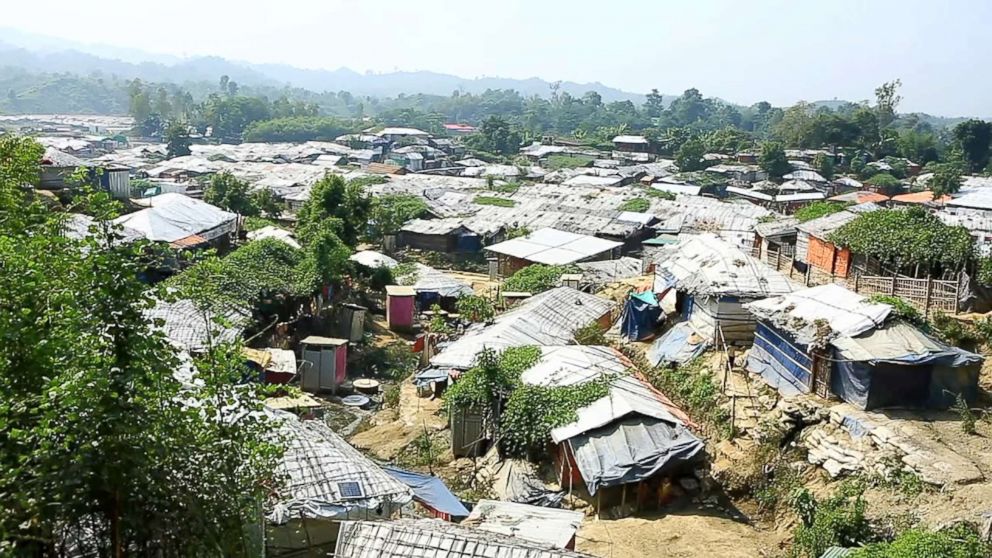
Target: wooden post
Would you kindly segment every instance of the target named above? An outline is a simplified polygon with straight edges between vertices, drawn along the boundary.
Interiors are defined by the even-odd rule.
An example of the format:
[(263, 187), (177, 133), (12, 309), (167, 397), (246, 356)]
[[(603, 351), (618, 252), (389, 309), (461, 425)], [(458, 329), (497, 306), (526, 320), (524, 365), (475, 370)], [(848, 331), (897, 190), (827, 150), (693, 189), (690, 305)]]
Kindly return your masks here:
[(929, 316), (929, 313), (931, 302), (933, 281), (932, 276), (928, 275), (926, 282), (926, 288), (924, 306), (924, 317)]
[(596, 513), (596, 517), (597, 521), (601, 519), (601, 499), (603, 487), (601, 486), (597, 492)]
[(736, 405), (737, 395), (732, 393), (731, 398), (732, 405), (731, 416), (731, 430), (732, 432), (736, 431)]
[(890, 291), (890, 295), (894, 296), (896, 291), (896, 284), (897, 278), (895, 274), (891, 277)]
[(625, 516), (625, 512), (626, 490), (626, 484), (621, 484), (622, 488), (621, 506), (620, 508), (622, 517), (623, 516)]
[(854, 292), (857, 293), (859, 292), (861, 274), (860, 273), (856, 273), (855, 275)]

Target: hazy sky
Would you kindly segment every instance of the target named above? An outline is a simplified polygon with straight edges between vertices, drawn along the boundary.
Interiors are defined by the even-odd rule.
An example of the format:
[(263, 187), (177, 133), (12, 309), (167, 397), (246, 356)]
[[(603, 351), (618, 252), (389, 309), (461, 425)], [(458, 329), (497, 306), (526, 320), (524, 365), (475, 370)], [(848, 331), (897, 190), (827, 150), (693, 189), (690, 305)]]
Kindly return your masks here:
[(924, 111), (946, 115), (992, 115), (992, 46), (992, 0), (829, 0), (653, 0), (280, 0), (276, 1), (172, 0), (151, 3), (138, 0), (49, 0), (41, 7), (31, 2), (4, 2), (0, 25), (77, 41), (106, 44), (180, 56), (213, 55), (254, 62), (277, 62), (312, 68), (348, 67), (358, 71), (429, 70), (469, 77), (488, 76), (594, 81), (640, 93), (654, 87), (665, 93), (679, 93), (688, 87), (744, 105), (763, 99), (780, 106), (802, 99), (869, 99), (878, 83), (895, 78), (902, 79), (903, 111)]

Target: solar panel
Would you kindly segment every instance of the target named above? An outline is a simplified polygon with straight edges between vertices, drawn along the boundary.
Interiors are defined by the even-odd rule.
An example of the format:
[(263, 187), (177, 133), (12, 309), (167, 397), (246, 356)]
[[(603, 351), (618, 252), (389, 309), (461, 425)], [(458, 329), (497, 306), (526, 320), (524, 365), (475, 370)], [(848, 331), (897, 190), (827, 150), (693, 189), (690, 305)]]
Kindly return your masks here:
[(339, 492), (342, 498), (347, 499), (361, 498), (365, 496), (360, 482), (348, 481), (346, 482), (338, 482), (337, 484)]

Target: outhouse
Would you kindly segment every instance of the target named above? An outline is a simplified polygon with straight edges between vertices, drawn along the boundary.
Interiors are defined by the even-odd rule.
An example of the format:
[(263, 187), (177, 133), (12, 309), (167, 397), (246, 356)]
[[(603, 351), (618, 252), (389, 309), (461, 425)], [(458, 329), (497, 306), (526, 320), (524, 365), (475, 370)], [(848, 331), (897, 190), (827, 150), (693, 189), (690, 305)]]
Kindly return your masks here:
[(416, 292), (413, 287), (408, 286), (388, 285), (386, 289), (387, 298), (386, 303), (387, 324), (390, 330), (397, 331), (409, 331), (413, 328), (415, 312), (415, 304)]
[(301, 386), (304, 391), (316, 393), (327, 391), (336, 392), (337, 388), (345, 381), (346, 375), (347, 339), (334, 338), (315, 336), (311, 336), (301, 340)]

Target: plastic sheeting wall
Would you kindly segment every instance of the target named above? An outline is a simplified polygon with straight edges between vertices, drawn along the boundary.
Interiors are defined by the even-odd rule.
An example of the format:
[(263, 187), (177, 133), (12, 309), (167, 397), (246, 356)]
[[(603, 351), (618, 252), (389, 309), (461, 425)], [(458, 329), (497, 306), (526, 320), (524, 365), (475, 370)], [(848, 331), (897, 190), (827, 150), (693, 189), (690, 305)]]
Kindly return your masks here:
[(688, 317), (688, 321), (696, 331), (712, 340), (717, 340), (717, 327), (721, 328), (724, 340), (727, 344), (744, 345), (751, 342), (753, 338), (756, 320), (752, 314), (743, 308), (743, 301), (735, 297), (726, 296), (718, 298), (705, 298), (691, 297), (687, 302), (691, 301), (692, 306)]
[(804, 345), (799, 344), (789, 335), (765, 322), (759, 321), (756, 326), (754, 343), (748, 357), (747, 368), (752, 372), (761, 375), (766, 381), (785, 395), (794, 395), (798, 393), (809, 393), (812, 380), (812, 359)]

